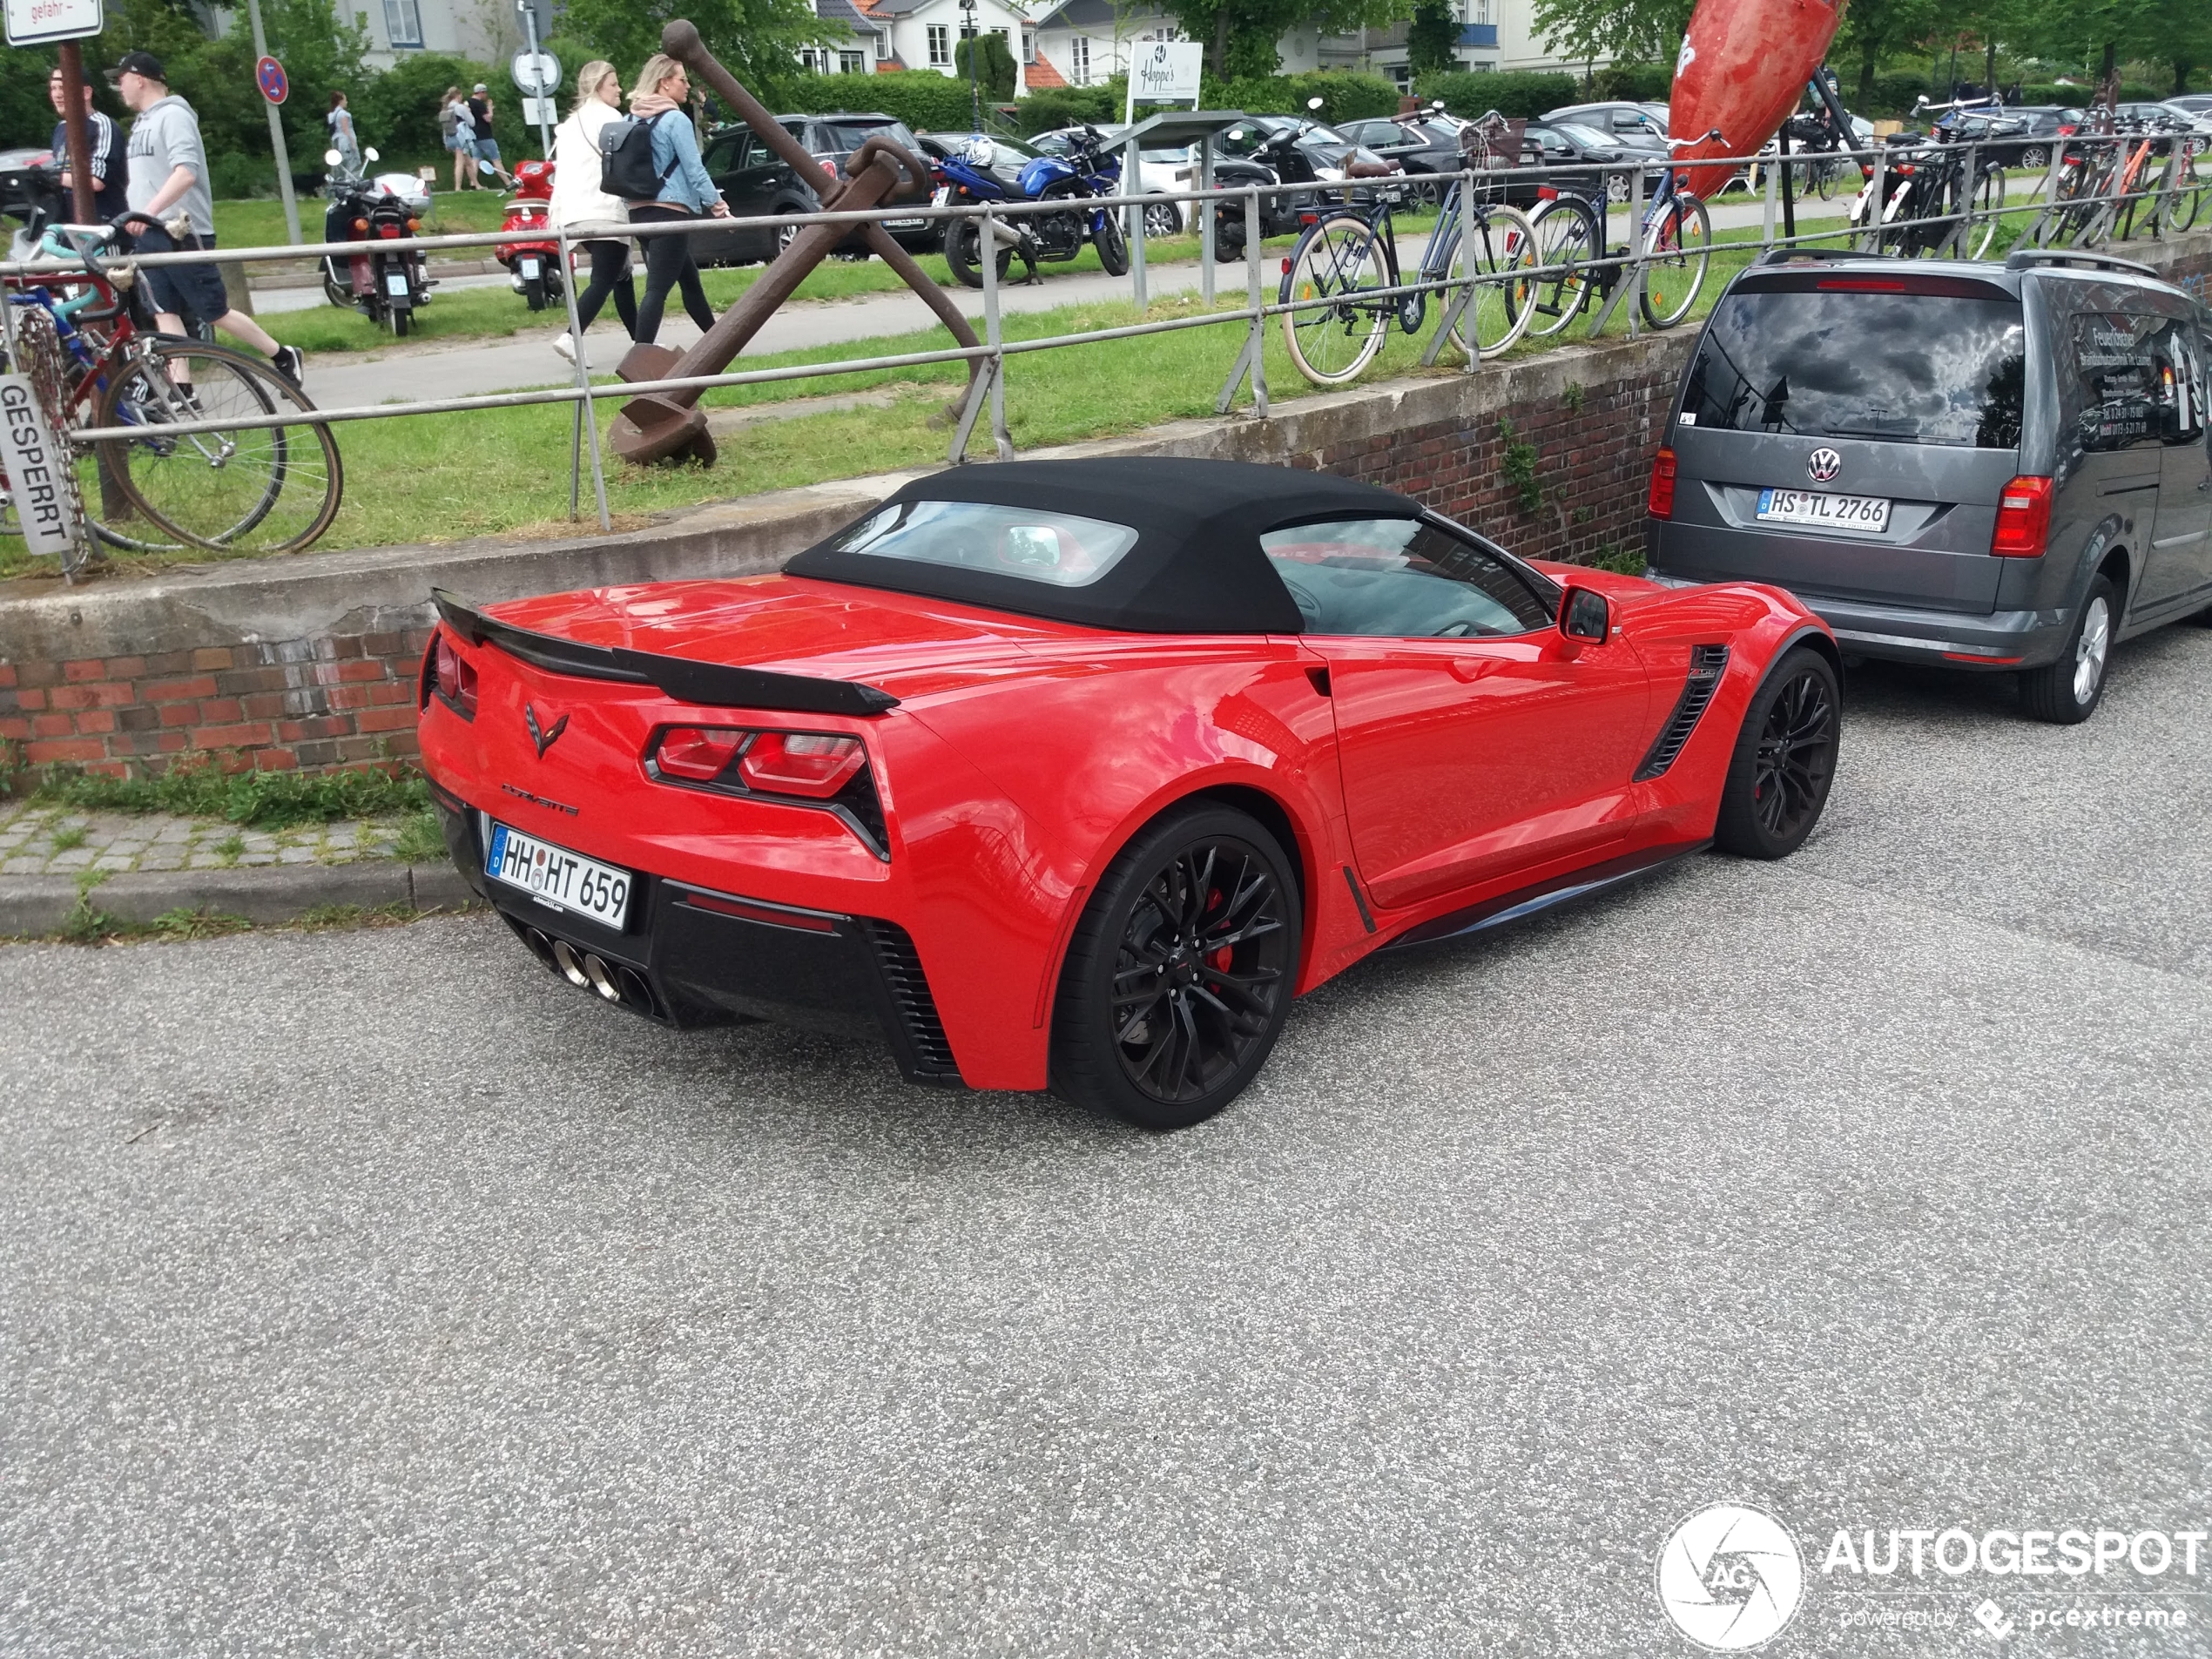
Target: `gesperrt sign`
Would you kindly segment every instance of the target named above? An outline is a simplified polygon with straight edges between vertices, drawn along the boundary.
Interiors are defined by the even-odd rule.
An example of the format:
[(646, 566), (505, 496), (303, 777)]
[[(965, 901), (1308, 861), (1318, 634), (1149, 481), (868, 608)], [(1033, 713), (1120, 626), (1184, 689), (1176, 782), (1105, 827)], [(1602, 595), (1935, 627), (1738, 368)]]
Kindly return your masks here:
[(4, 0), (4, 30), (8, 44), (13, 47), (35, 46), (98, 35), (104, 28), (104, 0)]
[(57, 443), (30, 376), (21, 374), (0, 374), (0, 469), (4, 470), (28, 551), (34, 555), (67, 556), (77, 545), (72, 461), (66, 448)]

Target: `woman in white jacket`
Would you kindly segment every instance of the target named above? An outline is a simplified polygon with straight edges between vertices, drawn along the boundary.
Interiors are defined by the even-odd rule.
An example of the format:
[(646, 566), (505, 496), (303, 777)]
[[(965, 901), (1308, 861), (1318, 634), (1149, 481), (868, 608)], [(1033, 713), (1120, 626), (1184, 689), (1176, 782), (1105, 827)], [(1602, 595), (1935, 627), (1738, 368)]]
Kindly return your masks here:
[[(589, 284), (577, 300), (579, 329), (587, 331), (610, 293), (624, 329), (635, 339), (637, 310), (634, 286), (629, 270), (631, 242), (618, 233), (629, 221), (626, 204), (600, 190), (602, 158), (599, 142), (602, 128), (620, 116), (621, 80), (611, 64), (595, 59), (579, 71), (576, 101), (570, 115), (556, 129), (554, 141), (555, 175), (550, 209), (553, 223), (579, 239), (590, 260)], [(577, 343), (564, 331), (554, 341), (556, 352), (573, 363)]]

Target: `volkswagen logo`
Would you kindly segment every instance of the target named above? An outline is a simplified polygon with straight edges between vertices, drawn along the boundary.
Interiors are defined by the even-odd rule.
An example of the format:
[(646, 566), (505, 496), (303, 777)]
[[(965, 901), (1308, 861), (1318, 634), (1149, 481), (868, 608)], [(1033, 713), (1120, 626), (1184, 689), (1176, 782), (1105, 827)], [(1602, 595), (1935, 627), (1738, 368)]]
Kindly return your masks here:
[(1830, 448), (1824, 447), (1816, 449), (1808, 456), (1807, 466), (1809, 474), (1814, 481), (1823, 482), (1832, 481), (1839, 475), (1843, 459), (1837, 451)]

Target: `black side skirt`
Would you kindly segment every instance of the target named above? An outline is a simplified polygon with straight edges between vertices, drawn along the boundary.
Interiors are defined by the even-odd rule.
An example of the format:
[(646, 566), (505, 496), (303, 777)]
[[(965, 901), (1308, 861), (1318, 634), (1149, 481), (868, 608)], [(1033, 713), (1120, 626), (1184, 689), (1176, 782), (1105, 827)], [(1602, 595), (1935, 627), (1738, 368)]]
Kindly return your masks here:
[(1710, 840), (1652, 849), (1592, 866), (1504, 894), (1420, 925), (1395, 939), (1385, 948), (1394, 949), (1460, 937), (1507, 924), (1547, 909), (1601, 893), (1710, 847)]

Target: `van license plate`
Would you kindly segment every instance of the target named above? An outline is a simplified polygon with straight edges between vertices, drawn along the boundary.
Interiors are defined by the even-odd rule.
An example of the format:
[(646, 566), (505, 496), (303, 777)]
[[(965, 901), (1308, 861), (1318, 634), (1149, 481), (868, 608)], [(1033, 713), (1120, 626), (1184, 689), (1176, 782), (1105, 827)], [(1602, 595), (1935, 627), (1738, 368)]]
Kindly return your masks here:
[(1873, 498), (1799, 489), (1763, 489), (1759, 494), (1755, 516), (1760, 521), (1878, 535), (1885, 532), (1892, 503), (1888, 498)]
[(623, 929), (633, 883), (630, 872), (603, 864), (487, 819), (486, 873), (492, 879), (530, 893), (539, 902), (588, 917), (615, 931)]

